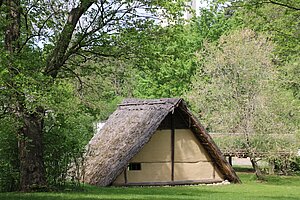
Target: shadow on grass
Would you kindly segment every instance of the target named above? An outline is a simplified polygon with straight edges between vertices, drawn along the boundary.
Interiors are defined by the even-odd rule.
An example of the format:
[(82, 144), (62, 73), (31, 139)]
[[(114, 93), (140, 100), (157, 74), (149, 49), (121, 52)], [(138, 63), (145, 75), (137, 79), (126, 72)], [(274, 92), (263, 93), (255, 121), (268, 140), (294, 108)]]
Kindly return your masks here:
[(240, 166), (234, 165), (233, 167), (236, 172), (252, 173), (256, 172), (255, 171), (252, 166)]

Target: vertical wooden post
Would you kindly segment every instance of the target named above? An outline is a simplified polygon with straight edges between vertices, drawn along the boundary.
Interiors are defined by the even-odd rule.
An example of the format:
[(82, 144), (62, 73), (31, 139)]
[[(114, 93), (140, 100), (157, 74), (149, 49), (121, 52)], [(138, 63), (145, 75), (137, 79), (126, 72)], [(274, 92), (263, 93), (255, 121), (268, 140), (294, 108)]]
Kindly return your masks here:
[(213, 179), (215, 179), (216, 175), (216, 169), (215, 162), (213, 162)]
[(124, 170), (124, 179), (126, 185), (128, 183), (127, 172), (127, 165), (126, 168)]
[(269, 175), (274, 175), (275, 165), (275, 160), (273, 159), (272, 158), (269, 162)]
[(229, 156), (228, 159), (230, 165), (232, 166), (232, 156)]
[(171, 181), (174, 181), (174, 168), (175, 152), (175, 134), (174, 119), (174, 115), (172, 112), (171, 117)]

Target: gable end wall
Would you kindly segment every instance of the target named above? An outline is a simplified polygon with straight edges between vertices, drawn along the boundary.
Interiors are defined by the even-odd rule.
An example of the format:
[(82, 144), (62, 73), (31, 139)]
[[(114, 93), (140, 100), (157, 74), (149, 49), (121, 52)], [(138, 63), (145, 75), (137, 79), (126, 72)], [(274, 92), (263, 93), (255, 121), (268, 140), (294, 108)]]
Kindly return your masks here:
[[(114, 185), (138, 184), (139, 183), (144, 184), (172, 182), (172, 165), (171, 150), (172, 152), (171, 143), (171, 132), (170, 128), (165, 130), (158, 130), (155, 132), (150, 140), (143, 148), (130, 162), (141, 163), (142, 170), (130, 171), (127, 169), (117, 177), (113, 184)], [(174, 182), (203, 182), (223, 181), (223, 178), (220, 172), (218, 171), (205, 150), (193, 134), (191, 130), (187, 129), (175, 129), (174, 146)]]

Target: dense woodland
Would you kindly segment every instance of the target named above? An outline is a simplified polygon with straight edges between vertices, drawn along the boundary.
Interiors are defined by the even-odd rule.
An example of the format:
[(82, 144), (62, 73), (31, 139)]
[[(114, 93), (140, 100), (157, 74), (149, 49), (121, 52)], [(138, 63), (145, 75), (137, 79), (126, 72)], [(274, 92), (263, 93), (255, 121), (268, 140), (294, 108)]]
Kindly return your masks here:
[[(199, 16), (186, 21), (181, 16), (184, 10), (189, 9), (183, 0), (170, 1), (92, 0), (52, 1), (22, 0), (0, 0), (0, 176), (0, 191), (9, 191), (20, 190), (24, 191), (41, 190), (62, 187), (66, 184), (68, 170), (71, 162), (79, 167), (87, 143), (93, 134), (95, 122), (107, 119), (122, 99), (130, 97), (143, 98), (182, 97), (186, 99), (196, 115), (209, 132), (239, 134), (243, 136), (239, 140), (220, 144), (222, 148), (242, 148), (247, 151), (258, 177), (262, 178), (255, 151), (268, 152), (266, 159), (275, 163), (279, 167), (285, 164), (287, 173), (300, 169), (300, 161), (295, 155), (300, 146), (297, 140), (300, 135), (300, 0), (257, 0), (209, 1), (209, 6), (201, 9)], [(161, 26), (159, 22), (161, 18), (169, 20), (168, 26)], [(289, 155), (283, 158), (277, 153), (282, 150), (289, 151)]]

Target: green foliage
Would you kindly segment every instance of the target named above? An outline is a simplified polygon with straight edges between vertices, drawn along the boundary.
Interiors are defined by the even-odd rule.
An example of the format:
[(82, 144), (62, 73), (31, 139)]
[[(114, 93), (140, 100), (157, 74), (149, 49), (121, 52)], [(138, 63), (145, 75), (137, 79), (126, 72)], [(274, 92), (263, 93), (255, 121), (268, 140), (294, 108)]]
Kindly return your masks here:
[(300, 99), (300, 57), (295, 55), (295, 58), (293, 58), (285, 64), (283, 68), (282, 69), (282, 83), (285, 87), (291, 91), (292, 91), (294, 97), (298, 99)]
[(64, 185), (67, 179), (67, 173), (70, 168), (70, 164), (73, 163), (80, 165), (79, 161), (82, 157), (85, 149), (85, 146), (93, 134), (93, 123), (95, 118), (85, 111), (78, 97), (74, 93), (75, 91), (73, 85), (64, 81), (60, 81), (53, 86), (54, 90), (50, 99), (52, 104), (51, 110), (47, 110), (44, 122), (44, 144), (45, 142), (44, 160), (46, 168), (48, 183), (51, 186), (60, 186)]
[(226, 9), (231, 11), (233, 14), (232, 18), (239, 22), (239, 27), (247, 27), (257, 32), (263, 33), (268, 36), (268, 38), (276, 43), (276, 47), (274, 52), (277, 57), (275, 63), (280, 72), (282, 83), (286, 88), (291, 90), (294, 92), (294, 96), (299, 99), (299, 73), (298, 71), (300, 63), (299, 61), (300, 43), (299, 30), (300, 4), (298, 0), (289, 1), (281, 0), (265, 2), (254, 0), (247, 1), (236, 1), (231, 4), (231, 6)]
[(143, 34), (139, 33), (131, 34), (128, 40), (136, 42), (140, 45), (139, 52), (143, 52), (135, 61), (137, 68), (139, 69), (136, 76), (136, 86), (134, 92), (134, 96), (146, 98), (174, 97), (178, 97), (190, 90), (191, 78), (194, 74), (201, 61), (197, 60), (196, 57), (195, 52), (203, 47), (203, 40), (216, 41), (223, 34), (227, 32), (231, 28), (233, 23), (221, 13), (216, 11), (212, 11), (205, 9), (201, 9), (201, 16), (192, 20), (189, 24), (170, 25), (166, 27), (158, 27), (147, 34)]
[[(299, 27), (300, 1), (287, 1), (283, 0), (271, 1), (247, 0), (229, 1), (215, 0), (210, 2), (212, 7), (217, 8), (222, 12), (229, 14), (231, 19), (234, 23), (233, 29), (242, 28), (249, 28), (258, 33), (265, 35), (269, 41), (273, 41), (275, 45), (273, 52), (274, 56), (272, 60), (273, 66), (276, 76), (273, 81), (272, 86), (264, 92), (266, 105), (263, 111), (256, 115), (255, 126), (255, 130), (263, 130), (263, 134), (255, 140), (253, 144), (258, 146), (261, 151), (269, 152), (269, 159), (275, 159), (280, 168), (285, 165), (289, 165), (294, 157), (289, 157), (282, 159), (272, 152), (282, 150), (295, 152), (299, 145), (299, 127), (300, 121), (299, 110), (300, 106), (299, 97), (300, 86), (299, 61), (299, 53), (300, 48), (298, 27)], [(265, 133), (273, 134), (269, 137)], [(292, 135), (286, 134), (291, 133)]]
[[(151, 17), (163, 16), (172, 23), (178, 20), (184, 8), (184, 0), (170, 1), (165, 0), (159, 1), (121, 1), (117, 0), (108, 1), (81, 0), (76, 2), (48, 1), (41, 1), (30, 0), (26, 1), (0, 1), (0, 99), (0, 115), (7, 115), (7, 111), (20, 121), (20, 130), (14, 130), (7, 127), (5, 134), (11, 133), (12, 138), (24, 140), (31, 135), (44, 136), (43, 140), (38, 137), (31, 137), (32, 143), (43, 144), (45, 149), (44, 156), (49, 184), (63, 184), (69, 164), (82, 154), (85, 145), (93, 132), (92, 128), (93, 120), (106, 119), (118, 102), (125, 96), (129, 96), (133, 93), (131, 87), (132, 65), (124, 61), (124, 57), (130, 57), (138, 52), (140, 45), (127, 40), (126, 34), (136, 33), (140, 34), (153, 28), (156, 20)], [(45, 187), (42, 165), (31, 166), (21, 160), (21, 172), (20, 176), (23, 190), (28, 190), (32, 185)], [(33, 164), (44, 162), (36, 151), (41, 151), (40, 145), (35, 145), (30, 148), (26, 155), (19, 158), (25, 160), (29, 158), (34, 160)], [(26, 179), (27, 175), (33, 175), (30, 169), (36, 167), (34, 178)], [(27, 143), (19, 146), (19, 152), (25, 152)], [(37, 124), (43, 128), (43, 134), (39, 128), (33, 130), (27, 127), (37, 127)], [(27, 119), (26, 124), (21, 122), (23, 118)], [(21, 139), (16, 137), (17, 133), (22, 135)], [(10, 141), (2, 139), (4, 143)], [(17, 148), (16, 146), (11, 146), (12, 149)], [(16, 159), (17, 155), (11, 155)], [(8, 160), (5, 164), (12, 162)], [(9, 156), (5, 155), (3, 159)], [(91, 60), (95, 62), (87, 62)]]
[(250, 5), (237, 10), (235, 14), (237, 18), (241, 19), (243, 24), (248, 27), (258, 32), (266, 33), (272, 40), (276, 42), (277, 46), (275, 53), (279, 56), (281, 63), (277, 63), (283, 66), (283, 63), (292, 59), (296, 56), (300, 56), (299, 55), (300, 48), (299, 41), (300, 43), (299, 34), (297, 30), (298, 26), (298, 21), (300, 14), (300, 10), (295, 10), (282, 6), (274, 4), (263, 4), (256, 6)]
[(224, 34), (233, 29), (238, 25), (234, 24), (237, 23), (234, 18), (230, 18), (226, 13), (218, 11), (217, 9), (213, 9), (201, 8), (200, 12), (200, 16), (194, 19), (193, 28), (195, 29), (198, 39), (199, 42), (195, 41), (194, 41), (198, 46), (200, 50), (203, 46), (203, 42), (206, 41), (213, 42), (217, 42), (220, 37)]
[(298, 156), (299, 157), (294, 157), (294, 159), (292, 161), (290, 165), (291, 169), (299, 174), (300, 172), (300, 157)]
[(266, 37), (259, 35), (252, 31), (247, 30), (236, 31), (221, 37), (217, 45), (211, 43), (207, 43), (204, 50), (199, 53), (199, 59), (204, 60), (202, 68), (198, 70), (193, 83), (193, 87), (188, 96), (189, 100), (196, 106), (196, 111), (200, 116), (209, 131), (213, 132), (228, 133), (241, 133), (240, 139), (234, 137), (233, 141), (226, 141), (221, 144), (221, 148), (232, 150), (237, 149), (245, 149), (251, 152), (269, 152), (268, 158), (281, 157), (277, 152), (284, 150), (296, 153), (298, 143), (295, 136), (299, 133), (299, 101), (295, 100), (292, 95), (281, 88), (277, 73), (272, 61), (272, 56), (273, 44)]
[(81, 101), (87, 110), (94, 115), (97, 119), (102, 120), (106, 120), (111, 113), (116, 109), (117, 104), (119, 104), (124, 97), (132, 97), (134, 88), (135, 81), (135, 76), (137, 69), (133, 68), (129, 60), (121, 58), (105, 58), (100, 61), (97, 59), (84, 64), (84, 70), (78, 72), (81, 76), (81, 82), (75, 82), (77, 92), (81, 99)]
[[(48, 183), (51, 187), (63, 186), (65, 184), (67, 172), (70, 167), (70, 163), (78, 162), (81, 158), (85, 150), (85, 146), (94, 133), (93, 126), (95, 118), (89, 114), (76, 94), (74, 86), (70, 82), (64, 81), (57, 81), (53, 86), (46, 91), (43, 92), (44, 98), (48, 101), (40, 101), (39, 103), (43, 102), (43, 106), (47, 108), (44, 120), (44, 163), (46, 168)], [(17, 134), (21, 124), (14, 118), (7, 114), (4, 114), (0, 121), (0, 186), (0, 191), (13, 191), (19, 189), (19, 168), (18, 143), (20, 138)], [(0, 110), (4, 111), (5, 107)]]
[(227, 131), (232, 132), (236, 132), (234, 130), (244, 114), (243, 112), (254, 97), (258, 95), (266, 85), (261, 82), (268, 83), (270, 76), (273, 76), (271, 71), (272, 65), (270, 58), (272, 47), (264, 38), (260, 38), (256, 39), (255, 33), (249, 30), (235, 31), (227, 36), (221, 37), (217, 46), (213, 44), (206, 44), (205, 50), (199, 53), (199, 59), (204, 61), (203, 67), (198, 70), (193, 83), (193, 89), (191, 92), (190, 98), (198, 107), (203, 114), (202, 118), (211, 120), (205, 121), (208, 126), (212, 123), (215, 131), (222, 131), (222, 126), (226, 126)]
[[(92, 125), (95, 120), (105, 120), (124, 97), (177, 97), (189, 92), (196, 109), (200, 110), (210, 129), (217, 131), (227, 130), (237, 132), (250, 123), (252, 128), (251, 132), (273, 133), (283, 129), (292, 134), (299, 132), (299, 102), (293, 98), (299, 98), (299, 34), (298, 28), (299, 10), (287, 7), (298, 7), (297, 1), (278, 1), (288, 6), (264, 4), (256, 0), (233, 2), (232, 7), (223, 10), (219, 5), (201, 11), (201, 16), (192, 20), (189, 24), (184, 24), (180, 17), (185, 6), (185, 0), (167, 1), (96, 1), (84, 0), (79, 2), (39, 1), (21, 1), (22, 13), (20, 23), (20, 36), (11, 43), (16, 51), (8, 52), (5, 41), (5, 34), (10, 24), (7, 13), (9, 7), (6, 0), (0, 7), (0, 93), (0, 136), (0, 148), (0, 190), (12, 190), (17, 188), (18, 170), (17, 131), (14, 121), (16, 117), (37, 113), (39, 109), (47, 111), (43, 120), (44, 130), (45, 163), (49, 185), (63, 185), (70, 162), (77, 163), (84, 150), (85, 145), (93, 133)], [(261, 135), (251, 141), (251, 145), (261, 149), (265, 148), (279, 149), (290, 144), (284, 140), (275, 142), (270, 138)], [(79, 5), (86, 7), (93, 4), (98, 4), (87, 8), (76, 25), (66, 24), (70, 10)], [(253, 34), (250, 39), (239, 40), (239, 35), (229, 32), (240, 27), (247, 27), (267, 35), (268, 39)], [(149, 15), (158, 17), (165, 16), (170, 26), (160, 27)], [(243, 112), (248, 109), (250, 104), (257, 109), (250, 121), (245, 120)], [(276, 42), (276, 59), (270, 60), (269, 38)], [(201, 52), (204, 47), (208, 50), (203, 53), (200, 60), (194, 52)], [(269, 88), (267, 83), (274, 81), (273, 88)], [(213, 3), (226, 3), (222, 0), (217, 0)], [(274, 62), (279, 71), (274, 71)], [(280, 71), (280, 82), (276, 75)], [(244, 144), (237, 141), (234, 146)], [(289, 91), (283, 90), (281, 86), (285, 86)], [(223, 35), (234, 34), (231, 38)], [(233, 7), (240, 4), (244, 7)], [(81, 9), (75, 9), (71, 12), (76, 12)], [(218, 44), (207, 44), (203, 41)], [(211, 67), (207, 72), (206, 65)], [(7, 111), (15, 116), (7, 115)]]
[[(49, 113), (45, 121), (47, 122), (46, 126), (47, 132), (45, 132), (44, 140), (46, 144), (45, 153), (44, 159), (47, 173), (48, 184), (52, 186), (61, 186), (65, 184), (67, 179), (67, 173), (70, 168), (70, 163), (75, 163), (79, 165), (85, 149), (85, 146), (91, 137), (93, 133), (93, 118), (87, 114), (79, 113), (78, 114), (78, 110), (73, 110), (73, 114), (57, 114), (53, 116), (54, 114)], [(47, 124), (52, 125), (48, 128)]]
[[(141, 41), (143, 44), (143, 48), (138, 51), (145, 51), (140, 58), (135, 61), (135, 65), (140, 69), (136, 74), (137, 84), (134, 92), (134, 96), (152, 98), (181, 96), (189, 87), (190, 79), (191, 76), (194, 72), (196, 66), (194, 53), (197, 47), (195, 40), (196, 36), (191, 27), (182, 25), (175, 25), (162, 28), (157, 28), (157, 30), (149, 35), (144, 35)], [(136, 42), (140, 42), (140, 38), (135, 38)]]
[(16, 106), (15, 102), (21, 99), (24, 100), (24, 106), (26, 106), (30, 112), (34, 111), (38, 107), (46, 103), (45, 92), (47, 91), (47, 87), (46, 83), (48, 82), (49, 78), (44, 76), (41, 71), (41, 67), (43, 64), (43, 60), (40, 52), (35, 49), (25, 48), (23, 54), (17, 55), (10, 55), (4, 53), (0, 55), (0, 80), (1, 88), (0, 92), (1, 100), (0, 98), (1, 104), (4, 104), (11, 109)]
[(0, 118), (0, 192), (7, 191), (13, 191), (18, 189), (19, 177), (19, 165), (18, 152), (17, 148), (18, 144), (17, 136), (15, 135), (17, 130), (19, 126), (18, 122), (12, 117), (8, 116)]

